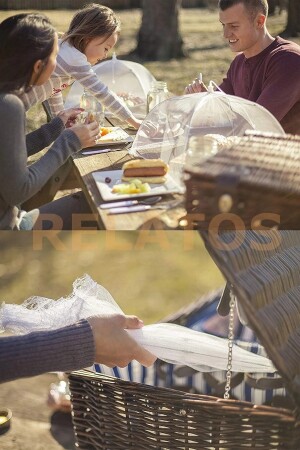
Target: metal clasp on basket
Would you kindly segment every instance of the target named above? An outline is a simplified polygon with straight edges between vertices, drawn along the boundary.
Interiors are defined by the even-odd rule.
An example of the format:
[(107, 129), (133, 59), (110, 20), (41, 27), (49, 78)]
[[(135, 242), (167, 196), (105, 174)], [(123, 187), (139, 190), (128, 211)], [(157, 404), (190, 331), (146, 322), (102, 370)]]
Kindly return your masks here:
[(230, 291), (230, 300), (229, 305), (230, 309), (229, 312), (229, 319), (228, 342), (228, 357), (226, 377), (226, 383), (225, 388), (224, 399), (229, 399), (230, 395), (229, 396), (231, 386), (232, 366), (232, 354), (233, 350), (234, 330), (234, 310), (236, 298), (235, 297), (231, 290)]

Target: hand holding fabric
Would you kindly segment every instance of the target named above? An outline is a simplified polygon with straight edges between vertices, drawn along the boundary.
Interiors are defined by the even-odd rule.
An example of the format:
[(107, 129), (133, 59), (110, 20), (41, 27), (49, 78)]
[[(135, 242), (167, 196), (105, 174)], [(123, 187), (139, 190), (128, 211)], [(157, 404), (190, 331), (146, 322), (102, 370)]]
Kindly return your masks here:
[(95, 316), (88, 318), (90, 324), (93, 332), (95, 345), (95, 362), (101, 363), (111, 367), (117, 366), (124, 367), (133, 359), (138, 361), (145, 366), (149, 366), (155, 362), (156, 357), (139, 345), (137, 341), (132, 338), (125, 329), (138, 329), (143, 327), (143, 323), (138, 317), (119, 314), (112, 314), (104, 316)]

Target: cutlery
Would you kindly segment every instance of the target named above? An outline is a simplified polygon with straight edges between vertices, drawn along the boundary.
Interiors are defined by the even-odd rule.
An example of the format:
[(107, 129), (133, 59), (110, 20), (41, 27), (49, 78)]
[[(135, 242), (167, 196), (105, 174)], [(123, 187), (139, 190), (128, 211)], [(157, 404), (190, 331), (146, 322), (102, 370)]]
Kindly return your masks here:
[(172, 202), (167, 204), (152, 205), (154, 206), (148, 205), (144, 205), (140, 204), (131, 206), (119, 207), (108, 210), (108, 214), (110, 215), (117, 214), (121, 214), (135, 212), (140, 212), (149, 210), (153, 209), (157, 209), (168, 210), (176, 207), (182, 204), (183, 204), (183, 200), (176, 200)]
[(135, 199), (133, 200), (128, 200), (120, 201), (105, 203), (101, 205), (100, 206), (101, 209), (109, 209), (119, 207), (123, 207), (136, 205), (140, 204), (145, 205), (152, 205), (161, 200), (163, 198), (160, 196), (151, 196), (153, 197), (149, 197), (142, 200)]
[(124, 146), (116, 148), (108, 148), (93, 150), (83, 150), (81, 153), (82, 155), (87, 156), (97, 154), (106, 153), (116, 151), (122, 151), (126, 150), (130, 148), (132, 144), (132, 142), (129, 142), (125, 143), (126, 145), (123, 145), (124, 144), (124, 143), (118, 144), (117, 141), (112, 145), (122, 145)]
[[(120, 144), (116, 143), (112, 145), (119, 145), (120, 147), (114, 148), (113, 147), (107, 148), (100, 148), (97, 150), (84, 150), (80, 153), (85, 156), (92, 155), (97, 155), (97, 153), (104, 153), (115, 152), (119, 150), (129, 150), (132, 144), (132, 142), (127, 142), (125, 146), (123, 142)], [(123, 146), (121, 147), (121, 145), (123, 145)]]
[(81, 154), (84, 155), (92, 155), (102, 153), (107, 153), (112, 151), (116, 151), (116, 149), (110, 148), (107, 148), (103, 149), (96, 150), (82, 151)]
[(152, 208), (151, 207), (150, 205), (134, 205), (132, 206), (118, 207), (111, 209), (108, 210), (108, 214), (110, 215), (115, 214), (120, 214), (136, 212), (146, 211)]

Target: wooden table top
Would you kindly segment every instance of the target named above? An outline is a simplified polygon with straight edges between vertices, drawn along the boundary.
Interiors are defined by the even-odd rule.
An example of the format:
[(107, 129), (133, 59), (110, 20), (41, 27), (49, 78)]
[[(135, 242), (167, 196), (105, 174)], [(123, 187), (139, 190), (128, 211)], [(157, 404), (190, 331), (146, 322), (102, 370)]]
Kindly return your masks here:
[[(185, 216), (185, 210), (182, 205), (172, 209), (165, 210), (159, 209), (153, 209), (141, 212), (111, 215), (105, 210), (99, 207), (104, 202), (99, 191), (92, 175), (94, 171), (116, 170), (120, 170), (125, 162), (134, 159), (128, 152), (123, 143), (123, 147), (106, 145), (107, 148), (115, 148), (115, 151), (105, 153), (86, 156), (78, 153), (73, 159), (74, 171), (80, 186), (84, 193), (92, 211), (96, 218), (98, 223), (99, 229), (112, 230), (165, 229), (176, 229), (181, 218)], [(135, 135), (137, 131), (126, 129), (126, 125), (115, 118), (108, 120), (107, 125), (119, 126), (127, 131), (131, 135)], [(178, 194), (170, 195), (163, 196), (162, 202), (167, 202), (176, 199), (183, 200), (183, 196)]]
[[(179, 219), (185, 215), (185, 211), (182, 206), (167, 210), (153, 209), (141, 212), (109, 215), (106, 210), (100, 208), (100, 205), (104, 202), (97, 187), (94, 179), (92, 175), (94, 171), (115, 170), (121, 169), (124, 163), (133, 158), (129, 155), (127, 150), (116, 150), (116, 151), (88, 156), (78, 155), (74, 157), (73, 162), (76, 176), (80, 186), (84, 193), (91, 208), (97, 219), (99, 228), (109, 230), (126, 230), (149, 229), (173, 229), (177, 228)], [(175, 198), (179, 198), (184, 197), (178, 194), (163, 196), (162, 202), (166, 202)]]

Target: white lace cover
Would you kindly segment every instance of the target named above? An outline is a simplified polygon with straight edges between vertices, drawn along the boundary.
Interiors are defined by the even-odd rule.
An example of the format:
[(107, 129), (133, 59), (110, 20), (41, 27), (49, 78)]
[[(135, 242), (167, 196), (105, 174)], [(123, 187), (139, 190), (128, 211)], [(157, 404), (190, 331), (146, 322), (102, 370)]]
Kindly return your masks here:
[[(55, 329), (76, 323), (80, 319), (87, 318), (93, 315), (105, 315), (115, 313), (122, 313), (122, 311), (108, 291), (86, 275), (73, 283), (73, 292), (68, 297), (55, 300), (39, 297), (32, 297), (28, 299), (21, 305), (7, 304), (3, 303), (0, 309), (0, 331), (9, 331), (19, 335), (35, 331)], [(167, 362), (175, 364), (184, 364), (201, 371), (226, 370), (227, 365), (228, 345), (227, 340), (205, 333), (192, 330), (182, 326), (164, 323), (145, 326), (138, 330), (127, 330), (139, 343), (159, 358)], [(268, 358), (254, 354), (235, 345), (234, 344), (232, 371), (237, 372), (275, 372), (274, 366)]]

